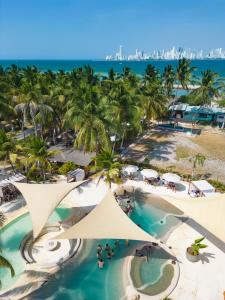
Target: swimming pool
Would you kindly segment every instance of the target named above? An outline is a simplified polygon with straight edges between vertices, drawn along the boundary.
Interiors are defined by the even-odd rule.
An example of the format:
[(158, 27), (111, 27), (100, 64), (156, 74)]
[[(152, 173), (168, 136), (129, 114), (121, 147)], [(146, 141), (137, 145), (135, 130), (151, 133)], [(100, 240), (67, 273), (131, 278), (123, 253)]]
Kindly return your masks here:
[(175, 126), (172, 124), (159, 124), (157, 127), (161, 129), (165, 129), (173, 131), (181, 132), (189, 134), (198, 135), (201, 133), (201, 129), (191, 128), (180, 126)]
[[(97, 264), (96, 251), (98, 243), (104, 244), (109, 242), (112, 247), (115, 241), (105, 240), (98, 241), (90, 240), (84, 240), (84, 246), (81, 252), (76, 256), (52, 279), (41, 289), (34, 293), (34, 298), (50, 300), (67, 300), (71, 299), (82, 300), (115, 300), (124, 299), (125, 293), (123, 285), (123, 280), (122, 267), (127, 254), (131, 247), (140, 243), (132, 240), (129, 247), (125, 246), (124, 241), (120, 241), (120, 248), (115, 250), (115, 257), (109, 261), (105, 259), (106, 263), (103, 269), (99, 270)], [(148, 232), (159, 238), (166, 234), (171, 227), (176, 226), (179, 221), (171, 214), (157, 208), (148, 201), (139, 201), (136, 198), (135, 205), (135, 209), (131, 217), (134, 222), (139, 225)], [(156, 256), (156, 259), (152, 260), (149, 265), (142, 265), (145, 267), (141, 271), (145, 282), (153, 283), (160, 278), (162, 267), (165, 261)], [(149, 270), (151, 267), (151, 273)]]
[[(0, 268), (0, 279), (2, 283), (1, 291), (7, 288), (15, 282), (23, 272), (25, 268), (25, 262), (22, 257), (20, 251), (20, 246), (21, 242), (27, 233), (31, 231), (32, 227), (31, 221), (30, 217), (28, 213), (26, 213), (8, 224), (0, 230), (0, 246), (2, 250), (2, 255), (9, 260), (13, 267), (15, 271), (15, 277), (12, 278), (8, 269)], [(70, 209), (66, 208), (60, 207), (55, 210), (55, 211), (50, 218), (49, 222), (53, 223), (66, 218), (69, 214)]]

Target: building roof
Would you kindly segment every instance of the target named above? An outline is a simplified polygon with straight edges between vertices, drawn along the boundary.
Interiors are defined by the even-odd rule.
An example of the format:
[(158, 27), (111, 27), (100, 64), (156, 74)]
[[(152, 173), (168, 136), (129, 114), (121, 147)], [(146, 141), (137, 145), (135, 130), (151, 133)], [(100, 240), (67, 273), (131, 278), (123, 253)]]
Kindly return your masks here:
[(53, 161), (62, 162), (64, 162), (71, 161), (80, 166), (85, 166), (89, 165), (91, 161), (95, 156), (96, 155), (95, 152), (86, 152), (86, 153), (80, 150), (75, 150), (74, 148), (70, 147), (69, 148), (67, 147), (63, 144), (59, 144), (49, 148), (49, 150), (56, 150), (61, 152), (50, 159)]
[(33, 227), (33, 237), (36, 238), (47, 223), (48, 219), (54, 210), (70, 191), (82, 184), (84, 181), (72, 183), (46, 184), (36, 184), (18, 183), (14, 182), (15, 187), (21, 192), (27, 204), (31, 219)]
[(225, 114), (225, 110), (223, 108), (215, 107), (196, 106), (191, 106), (188, 104), (178, 104), (174, 105), (171, 105), (169, 109), (169, 110), (176, 111), (181, 111), (193, 113), (197, 113), (214, 114)]
[(138, 240), (150, 242), (158, 242), (155, 238), (146, 232), (134, 223), (123, 211), (119, 206), (115, 198), (110, 190), (109, 190), (101, 202), (85, 217), (80, 221), (64, 232), (54, 238), (59, 239), (74, 239), (78, 238), (89, 239), (113, 239)]

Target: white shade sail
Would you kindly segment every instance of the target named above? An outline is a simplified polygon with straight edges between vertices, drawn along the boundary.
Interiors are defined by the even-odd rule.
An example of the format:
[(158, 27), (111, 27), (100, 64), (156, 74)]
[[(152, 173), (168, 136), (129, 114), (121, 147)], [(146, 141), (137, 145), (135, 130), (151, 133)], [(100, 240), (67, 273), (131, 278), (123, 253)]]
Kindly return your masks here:
[(179, 175), (172, 173), (165, 173), (164, 175), (163, 173), (162, 179), (166, 180), (168, 182), (179, 183), (181, 179)]
[(152, 169), (143, 169), (141, 172), (142, 176), (146, 178), (157, 178), (158, 176), (158, 172)]
[[(169, 197), (168, 201), (194, 220), (213, 234), (220, 239), (225, 242), (225, 194), (216, 194), (209, 197), (202, 197), (194, 198), (190, 199), (190, 197), (181, 197), (177, 198), (173, 197)], [(164, 200), (168, 198), (164, 196)]]
[(36, 184), (18, 183), (14, 182), (15, 187), (21, 192), (26, 201), (31, 218), (32, 223), (33, 227), (33, 237), (35, 238), (38, 236), (48, 220), (48, 219), (58, 205), (65, 197), (69, 192), (83, 183), (84, 181), (79, 182), (70, 183), (50, 184)]
[(75, 239), (79, 238), (86, 239), (119, 239), (138, 240), (150, 242), (158, 242), (155, 238), (146, 232), (134, 223), (122, 210), (117, 203), (111, 191), (108, 191), (106, 195), (103, 199), (100, 204), (95, 207), (89, 214), (80, 221), (67, 230), (61, 234), (55, 237), (55, 239)]
[(137, 166), (133, 165), (126, 165), (128, 166), (123, 166), (122, 169), (122, 173), (127, 173), (129, 175), (134, 173), (138, 171), (139, 169)]

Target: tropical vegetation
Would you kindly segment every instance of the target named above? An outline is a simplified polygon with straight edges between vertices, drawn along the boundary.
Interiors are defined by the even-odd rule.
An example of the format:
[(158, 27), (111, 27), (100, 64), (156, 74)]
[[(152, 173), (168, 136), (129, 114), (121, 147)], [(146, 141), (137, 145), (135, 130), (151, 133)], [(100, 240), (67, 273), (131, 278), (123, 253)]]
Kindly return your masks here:
[(194, 73), (195, 69), (189, 60), (181, 59), (175, 69), (172, 65), (167, 65), (161, 74), (151, 63), (146, 67), (145, 74), (141, 77), (132, 72), (127, 66), (120, 75), (111, 68), (107, 75), (97, 75), (89, 65), (67, 72), (60, 70), (56, 72), (50, 71), (40, 71), (34, 66), (28, 66), (22, 69), (15, 65), (5, 69), (0, 66), (0, 160), (23, 172), (32, 177), (34, 173), (45, 179), (46, 173), (51, 172), (52, 166), (49, 160), (55, 153), (48, 150), (49, 145), (56, 144), (58, 137), (64, 133), (72, 132), (74, 137), (74, 147), (85, 152), (93, 151), (99, 154), (121, 151), (130, 141), (148, 127), (149, 123), (153, 120), (162, 119), (167, 113), (167, 108), (170, 103), (176, 101), (173, 85), (178, 84), (187, 90), (186, 100), (201, 105), (210, 103), (211, 99), (219, 96), (224, 89), (216, 74), (209, 70), (203, 72), (201, 78), (198, 82), (198, 87), (194, 92), (189, 91), (189, 85), (197, 82)]
[(188, 253), (194, 256), (195, 256), (199, 255), (200, 249), (205, 248), (208, 246), (206, 245), (202, 243), (201, 243), (205, 238), (206, 237), (202, 237), (200, 238), (195, 240), (193, 244), (187, 249)]
[[(5, 268), (9, 269), (10, 272), (12, 277), (16, 276), (15, 275), (15, 272), (11, 264), (5, 257), (0, 254), (0, 264), (0, 268)], [(6, 218), (4, 214), (0, 210), (0, 226), (1, 228), (4, 224), (6, 220)], [(0, 253), (2, 252), (1, 247), (0, 249)], [(0, 281), (0, 287), (1, 285), (1, 279)]]
[(204, 165), (206, 158), (203, 154), (199, 153), (197, 153), (197, 154), (190, 158), (190, 162), (192, 162), (192, 179), (194, 176), (194, 171), (195, 171), (197, 167), (202, 167)]
[(104, 151), (101, 153), (97, 154), (97, 155), (93, 160), (95, 164), (95, 165), (92, 169), (97, 173), (99, 177), (99, 181), (103, 178), (105, 178), (105, 180), (109, 185), (110, 189), (112, 182), (118, 183), (122, 182), (120, 178), (120, 170), (122, 166), (122, 165), (119, 161), (117, 156), (111, 151)]

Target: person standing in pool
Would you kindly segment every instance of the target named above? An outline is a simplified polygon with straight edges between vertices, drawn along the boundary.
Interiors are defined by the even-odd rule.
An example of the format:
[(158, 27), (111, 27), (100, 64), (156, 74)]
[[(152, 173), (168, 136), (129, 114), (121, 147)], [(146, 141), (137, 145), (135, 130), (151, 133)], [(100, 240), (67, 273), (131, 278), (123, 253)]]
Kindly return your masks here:
[(117, 240), (113, 243), (115, 244), (115, 248), (119, 248), (120, 244), (119, 245), (119, 240)]
[(111, 248), (109, 244), (107, 243), (105, 247), (105, 251), (110, 252), (111, 250)]
[(98, 262), (98, 266), (101, 270), (104, 266), (104, 262), (103, 259), (99, 259)]
[(99, 252), (102, 252), (103, 248), (100, 244), (99, 244), (97, 248), (98, 253)]

